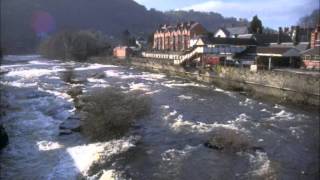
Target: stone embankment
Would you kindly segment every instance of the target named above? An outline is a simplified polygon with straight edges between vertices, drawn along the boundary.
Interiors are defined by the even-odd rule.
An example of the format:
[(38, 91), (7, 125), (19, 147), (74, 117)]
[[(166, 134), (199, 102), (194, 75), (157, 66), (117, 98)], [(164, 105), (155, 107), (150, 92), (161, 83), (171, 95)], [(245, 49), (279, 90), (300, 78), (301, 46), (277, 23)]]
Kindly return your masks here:
[(201, 82), (215, 85), (224, 89), (240, 91), (244, 91), (257, 98), (270, 99), (274, 101), (287, 103), (287, 102), (299, 105), (309, 105), (316, 108), (320, 107), (320, 73), (301, 73), (286, 71), (274, 71), (260, 70), (256, 72), (252, 72), (247, 68), (240, 68), (219, 66), (211, 70), (200, 70), (193, 68), (187, 68), (176, 65), (171, 60), (159, 59), (152, 59), (133, 57), (127, 59), (121, 60), (111, 57), (96, 57), (89, 60), (88, 62), (119, 65), (131, 65), (148, 70), (165, 73), (171, 75), (178, 76)]
[(203, 82), (213, 84), (226, 89), (246, 91), (259, 98), (270, 98), (282, 102), (289, 102), (297, 104), (316, 106), (320, 106), (320, 73), (298, 73), (286, 71), (265, 71), (261, 70), (257, 72), (252, 72), (246, 68), (224, 67), (220, 66), (211, 70), (202, 71), (193, 69), (194, 70), (187, 69), (181, 66), (176, 66), (172, 63), (149, 59), (141, 58), (131, 58), (131, 64), (135, 66), (155, 71), (164, 72), (172, 75), (176, 75)]

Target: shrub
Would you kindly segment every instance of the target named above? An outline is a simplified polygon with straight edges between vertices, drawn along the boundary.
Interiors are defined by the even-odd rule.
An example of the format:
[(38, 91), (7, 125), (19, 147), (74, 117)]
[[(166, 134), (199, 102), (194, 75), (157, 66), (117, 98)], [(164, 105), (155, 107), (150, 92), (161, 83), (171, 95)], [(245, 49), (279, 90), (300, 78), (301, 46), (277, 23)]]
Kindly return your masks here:
[(81, 99), (84, 103), (82, 110), (84, 114), (83, 127), (83, 133), (87, 136), (93, 141), (100, 141), (109, 140), (114, 138), (118, 138), (126, 134), (137, 118), (139, 118), (149, 113), (150, 111), (150, 98), (147, 97), (138, 92), (124, 93), (119, 89), (107, 87), (109, 88), (106, 88), (94, 91)]
[(82, 87), (78, 86), (77, 86), (70, 88), (67, 92), (68, 96), (69, 95), (74, 99), (75, 99), (80, 95), (82, 95), (83, 91), (82, 92)]
[(66, 68), (65, 70), (61, 72), (61, 79), (65, 82), (69, 83), (73, 83), (74, 78), (75, 80), (76, 75), (73, 68), (71, 67), (66, 67)]
[(246, 134), (240, 131), (234, 129), (226, 128), (220, 127), (222, 128), (216, 128), (212, 137), (209, 139), (208, 144), (211, 148), (222, 150), (222, 149), (231, 151), (235, 152), (244, 151), (250, 148), (250, 137)]

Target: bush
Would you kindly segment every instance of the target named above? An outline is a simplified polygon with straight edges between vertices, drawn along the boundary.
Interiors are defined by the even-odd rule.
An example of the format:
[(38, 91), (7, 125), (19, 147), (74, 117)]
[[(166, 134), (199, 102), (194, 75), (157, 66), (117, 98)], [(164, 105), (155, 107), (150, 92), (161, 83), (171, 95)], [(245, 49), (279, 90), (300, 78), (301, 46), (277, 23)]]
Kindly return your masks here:
[(107, 44), (106, 39), (100, 32), (86, 31), (75, 31), (73, 32), (65, 31), (56, 34), (41, 43), (39, 49), (40, 54), (48, 58), (67, 60), (83, 61), (87, 59), (88, 57), (101, 54), (105, 52), (109, 51), (110, 47), (108, 43)]
[(66, 68), (65, 70), (61, 72), (61, 78), (64, 82), (71, 83), (72, 83), (76, 76), (74, 69), (75, 68), (70, 67), (66, 67)]
[(226, 128), (220, 127), (222, 128), (216, 128), (214, 132), (213, 137), (210, 138), (207, 144), (211, 147), (215, 149), (222, 150), (227, 150), (235, 152), (244, 151), (249, 149), (250, 147), (250, 137), (246, 134), (240, 131), (234, 129)]
[(84, 114), (83, 126), (83, 133), (87, 136), (93, 141), (100, 141), (109, 140), (114, 138), (118, 138), (126, 134), (137, 118), (139, 118), (149, 113), (151, 104), (150, 98), (147, 97), (138, 92), (124, 93), (119, 89), (109, 87), (94, 91), (90, 95), (84, 96), (81, 99), (84, 103), (82, 110)]
[(82, 92), (82, 87), (78, 86), (77, 86), (70, 88), (67, 92), (68, 96), (69, 95), (74, 99), (75, 99), (80, 95), (82, 95), (83, 91)]

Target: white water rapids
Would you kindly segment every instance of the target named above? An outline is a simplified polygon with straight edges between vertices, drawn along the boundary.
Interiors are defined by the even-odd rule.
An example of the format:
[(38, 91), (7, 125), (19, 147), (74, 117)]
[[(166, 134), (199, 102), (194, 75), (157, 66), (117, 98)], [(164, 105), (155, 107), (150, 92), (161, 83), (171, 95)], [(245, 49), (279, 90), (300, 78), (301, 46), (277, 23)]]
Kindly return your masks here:
[[(144, 72), (131, 68), (108, 65), (79, 63), (66, 63), (56, 60), (47, 60), (37, 56), (6, 56), (0, 70), (9, 71), (1, 77), (1, 85), (4, 89), (4, 96), (9, 105), (6, 115), (1, 120), (10, 138), (10, 143), (2, 152), (0, 156), (0, 179), (76, 179), (82, 176), (88, 179), (97, 179), (102, 172), (120, 173), (118, 179), (250, 179), (311, 179), (319, 177), (319, 117), (317, 113), (255, 100), (245, 96), (213, 87), (199, 84), (175, 77), (169, 77), (164, 74)], [(153, 101), (152, 114), (138, 123), (136, 129), (121, 139), (106, 142), (90, 143), (79, 133), (75, 133), (65, 136), (59, 136), (59, 125), (76, 112), (72, 98), (66, 92), (72, 85), (64, 82), (60, 75), (66, 66), (73, 66), (76, 73), (81, 79), (85, 79), (85, 83), (80, 85), (87, 92), (94, 88), (113, 86), (119, 87), (125, 91), (140, 90), (151, 96)], [(206, 148), (203, 144), (217, 128), (222, 127), (232, 129), (247, 134), (255, 140), (257, 146), (261, 146), (265, 150), (232, 154), (221, 152)], [(102, 157), (105, 162), (89, 174), (89, 168)], [(106, 77), (102, 79), (94, 78), (92, 74), (105, 72)]]

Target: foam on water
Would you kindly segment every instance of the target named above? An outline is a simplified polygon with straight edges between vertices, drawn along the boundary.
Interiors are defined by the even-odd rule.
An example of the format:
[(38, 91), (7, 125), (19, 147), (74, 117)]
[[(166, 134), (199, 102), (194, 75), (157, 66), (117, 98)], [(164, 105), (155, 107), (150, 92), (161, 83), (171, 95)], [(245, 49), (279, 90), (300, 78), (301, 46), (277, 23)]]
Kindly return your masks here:
[(182, 100), (192, 100), (193, 99), (192, 96), (180, 95), (177, 97)]
[(107, 81), (103, 79), (89, 78), (88, 77), (87, 81), (93, 83), (101, 83), (99, 84), (107, 83)]
[(288, 112), (285, 110), (281, 110), (281, 111), (277, 113), (273, 113), (272, 116), (271, 118), (270, 116), (270, 120), (275, 120), (279, 121), (279, 120), (283, 121), (287, 121), (294, 120), (295, 119), (295, 115), (293, 113), (289, 112)]
[[(197, 122), (185, 120), (183, 119), (183, 115), (179, 114), (174, 120), (174, 121), (169, 124), (171, 129), (175, 131), (176, 132), (182, 132), (201, 133), (206, 133), (214, 131), (215, 128), (222, 128), (220, 127), (236, 130), (240, 130), (238, 127), (233, 124), (221, 124), (214, 122), (216, 123), (211, 124), (209, 123)], [(176, 115), (176, 113), (173, 113), (172, 116)]]
[(87, 64), (86, 66), (82, 67), (78, 67), (73, 70), (77, 71), (92, 70), (104, 68), (118, 67), (117, 66), (111, 65), (94, 64)]
[(161, 83), (161, 85), (165, 86), (166, 87), (172, 88), (179, 87), (206, 87), (206, 86), (196, 83), (192, 82), (186, 83), (182, 83), (184, 82), (178, 83), (177, 81), (173, 80), (174, 81), (166, 81)]
[(255, 102), (251, 99), (247, 98), (243, 101), (241, 101), (240, 100), (239, 105), (244, 106), (248, 106), (253, 104)]
[(93, 163), (99, 161), (102, 157), (107, 158), (112, 156), (116, 154), (122, 153), (126, 151), (135, 146), (135, 142), (140, 138), (136, 137), (132, 137), (134, 136), (127, 138), (123, 138), (119, 140), (114, 140), (109, 142), (101, 143), (97, 143), (67, 148), (68, 153), (72, 158), (74, 162), (74, 163), (71, 165), (76, 167), (83, 175), (88, 175), (86, 174), (90, 167)]
[(249, 174), (250, 177), (266, 179), (272, 179), (276, 178), (276, 174), (275, 169), (271, 166), (271, 162), (268, 157), (267, 153), (258, 151), (254, 154), (255, 155), (249, 154), (249, 159), (251, 166), (251, 171)]
[(9, 85), (10, 86), (23, 88), (24, 87), (37, 87), (38, 85), (38, 83), (37, 82), (33, 82), (29, 83), (16, 81), (1, 81), (0, 80), (1, 84), (5, 85)]
[(54, 150), (58, 149), (63, 148), (63, 144), (62, 146), (59, 142), (45, 141), (38, 141), (37, 144), (40, 152), (41, 151), (47, 151)]
[(106, 71), (105, 72), (106, 76), (109, 77), (120, 77), (121, 75), (122, 74), (118, 71), (114, 70), (108, 70)]
[(41, 57), (40, 55), (6, 55), (8, 56), (4, 56), (3, 59), (3, 60), (7, 61), (16, 62), (23, 61), (27, 61), (37, 59)]
[(193, 152), (192, 151), (196, 150), (197, 148), (201, 147), (201, 145), (195, 146), (186, 145), (182, 150), (176, 149), (169, 149), (162, 153), (161, 156), (163, 161), (177, 161), (179, 159), (183, 158), (189, 154)]
[(132, 82), (127, 85), (129, 85), (129, 89), (132, 91), (135, 90), (150, 91), (150, 87), (147, 85), (143, 83), (138, 83)]
[(35, 60), (27, 62), (32, 65), (55, 65), (61, 61), (55, 60), (49, 60), (45, 61), (41, 60)]
[(243, 124), (248, 122), (248, 118), (249, 120), (251, 118), (245, 114), (241, 114), (233, 120), (228, 121), (226, 124), (216, 123), (218, 122), (210, 123), (199, 122), (195, 120), (185, 120), (183, 114), (180, 114), (175, 110), (170, 111), (170, 106), (162, 106), (164, 113), (163, 119), (169, 126), (173, 131), (178, 132), (187, 132), (192, 133), (203, 134), (208, 133), (214, 131), (215, 128), (223, 128), (234, 129), (232, 130), (247, 132), (243, 127)]

